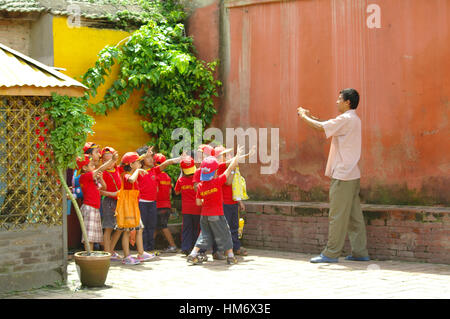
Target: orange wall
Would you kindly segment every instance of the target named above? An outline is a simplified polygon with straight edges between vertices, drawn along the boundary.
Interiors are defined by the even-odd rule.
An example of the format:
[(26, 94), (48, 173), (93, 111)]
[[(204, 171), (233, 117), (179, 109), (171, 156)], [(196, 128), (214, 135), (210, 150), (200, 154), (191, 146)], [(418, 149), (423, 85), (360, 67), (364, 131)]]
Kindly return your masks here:
[[(68, 26), (65, 17), (53, 17), (53, 26), (54, 65), (58, 67), (62, 67), (67, 69), (64, 73), (79, 80), (90, 67), (94, 66), (97, 59), (97, 54), (107, 45), (114, 45), (129, 35), (129, 33), (118, 30), (87, 28), (89, 27), (76, 27), (72, 28)], [(94, 117), (96, 122), (93, 128), (95, 134), (87, 139), (103, 147), (106, 146), (112, 146), (119, 152), (120, 156), (129, 151), (134, 151), (139, 147), (145, 144), (149, 141), (149, 136), (142, 128), (139, 121), (144, 118), (135, 113), (139, 102), (140, 92), (136, 92), (131, 95), (129, 100), (117, 110), (115, 109), (110, 111), (105, 115), (96, 116), (91, 112), (87, 112)], [(107, 88), (112, 84), (116, 77), (118, 72), (118, 67), (113, 67), (112, 76), (106, 78), (105, 84), (99, 87), (97, 96), (91, 102), (99, 102), (105, 93)]]
[[(189, 29), (195, 39), (214, 39), (214, 30), (222, 28), (218, 48), (198, 47), (199, 53), (208, 56), (220, 55), (224, 67), (221, 77), (224, 84), (220, 112), (214, 122), (218, 127), (268, 128), (277, 126), (280, 130), (280, 167), (276, 175), (260, 175), (259, 164), (243, 166), (249, 191), (255, 197), (300, 200), (326, 200), (329, 180), (324, 175), (330, 141), (321, 133), (314, 131), (298, 119), (295, 109), (300, 105), (311, 109), (313, 114), (325, 120), (338, 115), (335, 104), (340, 89), (352, 87), (360, 91), (361, 99), (357, 112), (362, 120), (363, 130), (363, 151), (360, 163), (362, 174), (361, 182), (363, 199), (368, 202), (407, 204), (449, 204), (450, 184), (449, 120), (450, 76), (450, 35), (449, 31), (450, 3), (445, 0), (380, 0), (376, 1), (350, 0), (318, 0), (313, 1), (288, 1), (259, 4), (254, 1), (245, 1), (249, 5), (235, 6), (238, 1), (225, 1), (225, 10), (221, 12), (223, 19), (204, 15), (218, 4), (196, 9), (196, 15), (204, 20), (195, 22), (199, 27)], [(377, 3), (381, 10), (381, 28), (369, 29), (365, 21), (371, 14), (366, 12), (367, 5)]]

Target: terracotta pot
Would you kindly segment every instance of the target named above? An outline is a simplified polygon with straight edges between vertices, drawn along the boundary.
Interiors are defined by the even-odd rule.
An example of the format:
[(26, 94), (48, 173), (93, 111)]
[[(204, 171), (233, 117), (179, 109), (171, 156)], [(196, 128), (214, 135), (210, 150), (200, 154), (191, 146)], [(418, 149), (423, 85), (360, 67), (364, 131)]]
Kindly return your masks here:
[(101, 251), (92, 251), (90, 256), (87, 256), (87, 251), (76, 252), (74, 256), (80, 280), (82, 285), (88, 287), (100, 287), (104, 286), (110, 265), (110, 260), (111, 254), (107, 252)]

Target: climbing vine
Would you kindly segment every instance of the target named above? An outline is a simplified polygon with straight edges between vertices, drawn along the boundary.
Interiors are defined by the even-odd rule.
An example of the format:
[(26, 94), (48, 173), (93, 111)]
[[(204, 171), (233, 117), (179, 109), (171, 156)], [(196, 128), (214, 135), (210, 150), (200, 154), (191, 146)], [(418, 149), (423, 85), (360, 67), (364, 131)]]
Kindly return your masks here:
[(94, 119), (90, 116), (86, 114), (87, 106), (87, 102), (85, 98), (63, 96), (53, 93), (52, 98), (44, 103), (43, 107), (53, 123), (53, 129), (51, 130), (49, 142), (52, 149), (55, 161), (55, 169), (58, 175), (62, 185), (73, 204), (80, 224), (84, 241), (88, 243), (87, 248), (88, 256), (91, 252), (89, 246), (89, 241), (81, 212), (75, 199), (67, 184), (65, 176), (65, 169), (76, 167), (76, 158), (82, 154), (82, 148), (89, 134), (93, 134), (92, 127), (94, 124)]
[(213, 105), (213, 96), (218, 96), (217, 89), (222, 84), (213, 77), (218, 61), (207, 63), (196, 57), (192, 38), (186, 36), (184, 26), (180, 21), (185, 18), (184, 12), (170, 7), (171, 11), (164, 14), (170, 19), (150, 20), (116, 46), (109, 45), (102, 49), (95, 64), (83, 77), (83, 83), (90, 88), (88, 96), (95, 97), (99, 86), (105, 83), (105, 78), (111, 71), (112, 65), (118, 65), (119, 69), (118, 77), (107, 90), (103, 99), (99, 103), (89, 105), (96, 114), (105, 114), (112, 109), (117, 109), (128, 100), (133, 91), (140, 90), (143, 94), (136, 112), (145, 118), (140, 124), (150, 136), (149, 144), (156, 146), (159, 152), (169, 155), (174, 142), (171, 138), (172, 131), (177, 128), (185, 128), (189, 130), (193, 139), (194, 120), (201, 120), (204, 128), (209, 125), (216, 111)]

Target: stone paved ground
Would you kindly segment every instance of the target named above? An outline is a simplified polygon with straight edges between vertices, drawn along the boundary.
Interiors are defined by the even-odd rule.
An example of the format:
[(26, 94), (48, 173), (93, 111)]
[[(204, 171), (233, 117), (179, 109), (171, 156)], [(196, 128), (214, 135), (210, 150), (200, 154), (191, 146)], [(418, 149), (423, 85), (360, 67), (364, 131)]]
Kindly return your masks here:
[(1, 298), (57, 299), (152, 298), (167, 299), (230, 298), (237, 299), (246, 298), (303, 299), (342, 298), (346, 299), (361, 298), (389, 299), (406, 298), (423, 299), (450, 298), (450, 265), (417, 263), (393, 261), (349, 262), (341, 258), (338, 264), (313, 264), (308, 261), (313, 255), (297, 253), (248, 249), (249, 256), (239, 258), (240, 262), (236, 265), (226, 265), (225, 261), (209, 261), (203, 265), (189, 266), (181, 254), (163, 254), (159, 260), (135, 266), (126, 266), (116, 262), (112, 263), (106, 283), (106, 287), (91, 289), (80, 287), (76, 267), (74, 261), (69, 262), (67, 284), (53, 288), (43, 288), (25, 292), (0, 295)]

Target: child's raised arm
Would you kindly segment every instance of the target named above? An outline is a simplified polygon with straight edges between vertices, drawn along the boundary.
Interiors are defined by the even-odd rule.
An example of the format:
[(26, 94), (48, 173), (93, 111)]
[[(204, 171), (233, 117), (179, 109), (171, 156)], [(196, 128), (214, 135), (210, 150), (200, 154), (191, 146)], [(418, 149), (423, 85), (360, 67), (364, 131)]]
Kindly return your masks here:
[(99, 174), (103, 172), (103, 171), (107, 169), (107, 168), (111, 163), (112, 162), (117, 160), (118, 158), (118, 153), (116, 150), (113, 154), (112, 158), (106, 162), (101, 165), (100, 167), (93, 171), (94, 176), (99, 176)]
[[(240, 158), (243, 158), (251, 156), (255, 153), (256, 148), (255, 144), (250, 151), (249, 153), (245, 154), (240, 156)], [(227, 180), (226, 185), (232, 185), (232, 178), (228, 177), (227, 176)], [(226, 162), (227, 164), (230, 162)], [(231, 163), (231, 160), (230, 161)], [(236, 165), (237, 167), (237, 164)]]
[(238, 146), (238, 148), (236, 154), (232, 159), (230, 164), (227, 168), (223, 174), (225, 174), (227, 179), (233, 169), (235, 168), (237, 164), (239, 159), (242, 158), (243, 155), (240, 154), (243, 152), (244, 147), (242, 146)]
[(163, 170), (169, 165), (180, 163), (184, 156), (185, 158), (186, 154), (183, 152), (181, 156), (170, 159), (167, 160), (159, 165), (160, 169)]
[[(240, 156), (240, 158), (250, 157), (251, 156), (255, 153), (256, 149), (256, 145), (253, 145), (253, 146), (249, 153), (245, 154)], [(226, 164), (232, 163), (230, 162), (234, 159), (230, 159), (226, 161)]]

